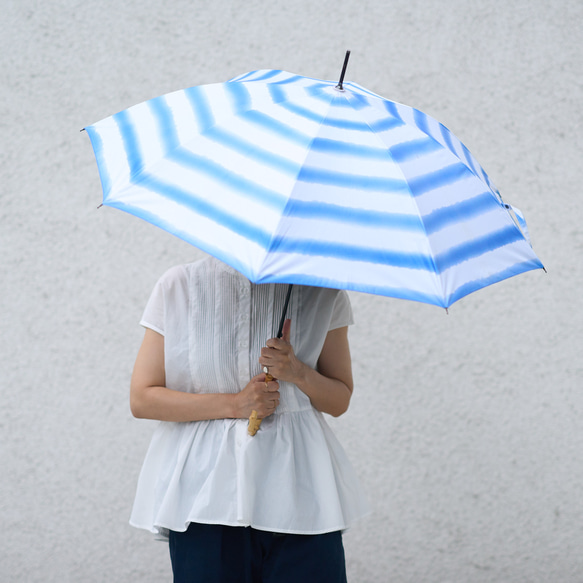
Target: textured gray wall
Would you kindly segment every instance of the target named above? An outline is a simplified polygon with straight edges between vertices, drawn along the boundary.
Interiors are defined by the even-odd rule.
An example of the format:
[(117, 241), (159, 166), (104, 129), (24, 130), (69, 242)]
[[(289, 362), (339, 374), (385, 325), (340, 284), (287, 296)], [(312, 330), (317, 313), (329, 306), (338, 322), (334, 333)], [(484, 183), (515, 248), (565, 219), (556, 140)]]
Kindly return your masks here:
[(524, 210), (535, 248), (548, 270), (527, 273), (467, 297), (449, 310), (353, 293), (357, 324), (350, 333), (357, 386), (351, 410), (333, 423), (369, 493), (375, 512), (344, 537), (351, 582), (463, 583), (579, 582), (583, 580), (583, 513), (582, 290), (583, 212), (581, 197), (582, 107), (581, 0), (491, 0), (487, 2), (420, 0), (230, 0), (99, 0), (0, 0), (0, 331), (0, 582), (170, 581), (166, 546), (127, 525), (137, 476), (154, 424), (132, 419), (128, 407), (128, 380), (142, 333), (137, 323), (154, 281), (167, 267), (199, 257), (195, 249), (132, 217), (107, 208), (96, 211), (102, 193), (88, 138), (79, 129), (132, 104), (184, 86), (220, 81), (256, 68), (280, 68), (309, 76), (336, 79), (347, 47), (353, 51), (347, 77), (387, 97), (417, 107), (439, 119), (466, 143), (509, 201)]

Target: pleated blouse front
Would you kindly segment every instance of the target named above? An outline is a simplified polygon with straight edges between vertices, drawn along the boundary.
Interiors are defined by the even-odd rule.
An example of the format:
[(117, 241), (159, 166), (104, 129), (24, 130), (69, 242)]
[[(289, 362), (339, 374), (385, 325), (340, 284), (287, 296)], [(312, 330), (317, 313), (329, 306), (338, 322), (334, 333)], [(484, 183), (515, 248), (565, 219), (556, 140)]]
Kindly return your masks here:
[[(313, 534), (345, 529), (355, 520), (367, 512), (367, 505), (351, 465), (321, 413), (314, 409), (308, 397), (293, 384), (282, 382), (280, 386), (280, 404), (275, 414), (267, 417), (254, 437), (247, 435), (247, 420), (227, 419), (183, 423), (161, 422), (155, 431), (141, 471), (130, 524), (164, 535), (169, 530), (184, 531), (190, 522), (248, 526), (275, 532)], [(140, 324), (164, 335), (166, 384), (171, 389), (199, 393), (236, 393), (243, 389), (253, 376), (260, 373), (259, 354), (267, 339), (275, 336), (288, 286), (274, 284), (254, 285), (233, 269), (212, 257), (199, 262), (172, 268), (156, 283)], [(293, 288), (288, 314), (292, 319), (291, 342), (299, 359), (315, 369), (328, 330), (352, 324), (352, 314), (347, 294), (338, 290), (301, 286)]]

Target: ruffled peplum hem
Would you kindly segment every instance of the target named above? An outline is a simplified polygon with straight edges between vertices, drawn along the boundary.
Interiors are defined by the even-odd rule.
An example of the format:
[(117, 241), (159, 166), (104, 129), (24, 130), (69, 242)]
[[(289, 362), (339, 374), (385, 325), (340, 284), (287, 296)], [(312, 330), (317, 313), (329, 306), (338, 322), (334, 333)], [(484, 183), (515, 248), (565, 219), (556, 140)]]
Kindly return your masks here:
[(264, 420), (258, 433), (253, 437), (247, 435), (247, 420), (218, 420), (187, 423), (161, 423), (154, 434), (141, 471), (130, 524), (163, 536), (170, 530), (185, 531), (191, 522), (237, 526), (250, 526), (260, 530), (298, 534), (317, 534), (346, 529), (355, 521), (368, 513), (368, 505), (357, 478), (341, 446), (328, 426), (322, 414), (312, 409), (275, 414)]

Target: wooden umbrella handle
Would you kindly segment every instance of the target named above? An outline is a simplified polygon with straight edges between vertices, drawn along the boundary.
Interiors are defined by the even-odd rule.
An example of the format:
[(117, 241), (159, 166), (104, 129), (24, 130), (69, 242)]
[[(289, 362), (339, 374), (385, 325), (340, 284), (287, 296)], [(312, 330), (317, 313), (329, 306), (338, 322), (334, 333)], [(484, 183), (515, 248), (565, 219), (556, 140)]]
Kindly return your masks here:
[[(281, 338), (282, 336), (286, 313), (292, 292), (293, 284), (289, 284), (288, 287), (278, 331), (277, 338)], [(253, 410), (249, 418), (248, 431), (248, 435), (253, 436), (256, 434), (260, 427), (262, 420), (258, 418), (257, 411)], [(266, 384), (273, 380), (273, 376), (267, 372), (265, 372), (265, 380)], [(345, 66), (348, 59), (348, 53), (345, 62)]]
[[(257, 410), (253, 410), (249, 418), (248, 433), (250, 436), (254, 436), (256, 434), (260, 427), (262, 420), (258, 418)], [(265, 379), (265, 383), (269, 382), (273, 380), (273, 376), (266, 372)]]

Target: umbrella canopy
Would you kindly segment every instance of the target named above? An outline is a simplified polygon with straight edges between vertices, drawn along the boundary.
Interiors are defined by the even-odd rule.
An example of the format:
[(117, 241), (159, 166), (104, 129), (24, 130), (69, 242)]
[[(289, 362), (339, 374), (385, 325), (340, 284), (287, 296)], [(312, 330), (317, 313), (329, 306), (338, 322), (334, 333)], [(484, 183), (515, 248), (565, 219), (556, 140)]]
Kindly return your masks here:
[(276, 70), (259, 70), (242, 75), (227, 82), (189, 88), (146, 101), (85, 128), (89, 134), (98, 165), (104, 194), (103, 203), (134, 214), (174, 234), (231, 265), (255, 283), (291, 283), (354, 290), (419, 301), (446, 307), (469, 293), (522, 272), (543, 267), (528, 241), (521, 214), (514, 214), (468, 149), (442, 124), (416, 109), (385, 99), (356, 84), (317, 80)]

